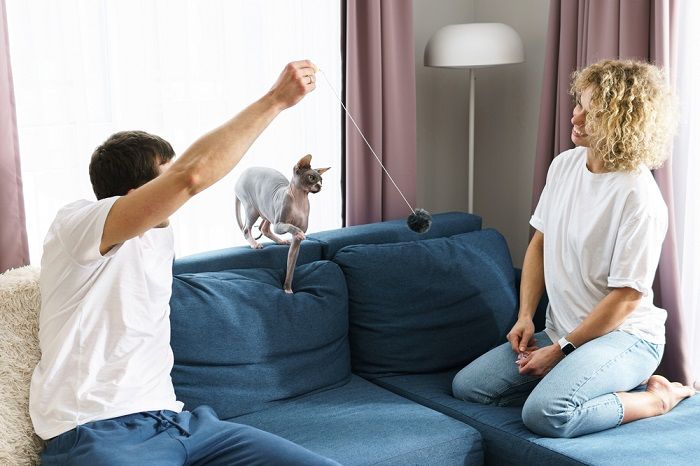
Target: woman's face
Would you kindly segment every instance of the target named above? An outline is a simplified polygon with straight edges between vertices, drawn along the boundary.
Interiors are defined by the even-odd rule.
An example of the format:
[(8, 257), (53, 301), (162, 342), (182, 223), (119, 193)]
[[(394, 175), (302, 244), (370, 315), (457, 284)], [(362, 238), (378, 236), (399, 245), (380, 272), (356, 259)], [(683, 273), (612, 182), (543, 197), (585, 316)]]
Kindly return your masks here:
[(590, 147), (588, 136), (585, 126), (587, 113), (590, 109), (590, 104), (592, 91), (592, 87), (587, 87), (581, 94), (576, 96), (576, 105), (573, 111), (573, 115), (571, 120), (572, 126), (571, 139), (576, 146)]

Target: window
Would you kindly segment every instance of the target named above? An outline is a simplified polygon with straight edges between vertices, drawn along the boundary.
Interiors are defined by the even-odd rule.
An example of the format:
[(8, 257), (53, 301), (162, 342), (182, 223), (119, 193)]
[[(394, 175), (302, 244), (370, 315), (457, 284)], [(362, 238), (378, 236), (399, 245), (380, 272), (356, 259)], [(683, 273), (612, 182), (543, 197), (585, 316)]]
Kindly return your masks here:
[(688, 340), (688, 355), (696, 389), (700, 389), (700, 298), (700, 245), (698, 238), (700, 227), (700, 185), (697, 181), (700, 177), (700, 162), (695, 151), (700, 143), (700, 95), (697, 84), (700, 79), (700, 30), (697, 26), (697, 21), (700, 17), (700, 3), (692, 1), (680, 2), (678, 37), (677, 88), (680, 111), (679, 129), (675, 142), (672, 159), (673, 169), (676, 228), (681, 284), (681, 297), (684, 311), (683, 322)]
[[(94, 149), (115, 131), (137, 129), (154, 133), (169, 141), (179, 155), (198, 137), (233, 116), (268, 90), (288, 61), (309, 58), (321, 67), (336, 90), (341, 87), (340, 1), (321, 0), (211, 1), (178, 0), (109, 0), (69, 2), (6, 0), (31, 263), (39, 264), (44, 236), (59, 207), (78, 199), (94, 199), (88, 176), (89, 159)], [(310, 232), (341, 227), (341, 116), (339, 103), (321, 76), (316, 90), (294, 107), (282, 113), (258, 139), (231, 175), (189, 201), (172, 219), (178, 256), (246, 243), (235, 221), (233, 187), (240, 171), (254, 165), (273, 167), (289, 178), (294, 164), (306, 153), (313, 154), (312, 167), (333, 167), (324, 176), (324, 189), (311, 196)]]

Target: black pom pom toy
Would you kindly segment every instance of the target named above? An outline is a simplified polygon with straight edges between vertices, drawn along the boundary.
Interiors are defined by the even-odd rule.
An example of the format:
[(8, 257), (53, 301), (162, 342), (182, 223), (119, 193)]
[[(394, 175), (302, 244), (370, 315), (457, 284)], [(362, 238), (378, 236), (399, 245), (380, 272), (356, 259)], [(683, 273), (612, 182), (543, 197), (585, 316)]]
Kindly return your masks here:
[(421, 234), (427, 232), (431, 226), (432, 220), (430, 213), (423, 209), (418, 208), (408, 217), (407, 222), (408, 227), (413, 231)]
[(381, 161), (380, 157), (376, 153), (353, 117), (348, 111), (343, 101), (333, 87), (324, 72), (316, 67), (315, 71), (319, 72), (323, 77), (345, 112), (356, 128), (358, 132), (382, 169), (404, 200), (409, 208), (412, 212), (407, 219), (407, 225), (411, 230), (420, 234), (427, 232), (431, 226), (432, 218), (430, 214), (425, 209), (413, 209), (408, 201)]

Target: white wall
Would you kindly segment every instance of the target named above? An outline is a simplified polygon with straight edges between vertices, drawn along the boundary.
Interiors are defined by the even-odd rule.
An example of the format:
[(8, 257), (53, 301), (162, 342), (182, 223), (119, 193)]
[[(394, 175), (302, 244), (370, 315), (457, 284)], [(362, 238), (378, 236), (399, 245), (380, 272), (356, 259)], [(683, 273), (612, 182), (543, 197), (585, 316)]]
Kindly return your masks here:
[(483, 217), (484, 226), (498, 229), (507, 239), (515, 266), (521, 266), (528, 241), (533, 173), (549, 4), (548, 0), (479, 0), (447, 1), (414, 0), (414, 16), (417, 96), (418, 151), (418, 204), (432, 212), (467, 209), (467, 114), (468, 108), (467, 71), (423, 67), (423, 50), (431, 34), (443, 25), (466, 22), (502, 22), (514, 28), (522, 37), (525, 48), (525, 63), (477, 70), (475, 122), (475, 174), (474, 203), (475, 213)]
[(468, 86), (466, 71), (423, 67), (423, 50), (433, 32), (446, 24), (474, 22), (474, 0), (414, 0), (414, 33), (417, 95), (417, 205), (433, 213), (456, 210), (467, 211), (467, 152), (468, 134), (467, 130)]

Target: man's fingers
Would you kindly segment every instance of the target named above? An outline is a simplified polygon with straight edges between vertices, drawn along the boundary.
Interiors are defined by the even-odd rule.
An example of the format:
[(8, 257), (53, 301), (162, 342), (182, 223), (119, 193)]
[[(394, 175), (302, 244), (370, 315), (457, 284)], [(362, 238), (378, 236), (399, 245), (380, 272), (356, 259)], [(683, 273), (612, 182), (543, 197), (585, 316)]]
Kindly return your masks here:
[(304, 84), (311, 84), (315, 82), (316, 81), (315, 70), (312, 68), (307, 68), (300, 68), (298, 71), (298, 75), (301, 77)]
[(290, 63), (297, 69), (304, 68), (318, 69), (318, 67), (311, 61), (307, 59), (305, 60), (301, 60)]
[(309, 60), (303, 60), (299, 61), (290, 63), (297, 71), (301, 77), (302, 76), (314, 75), (319, 69), (319, 67)]

